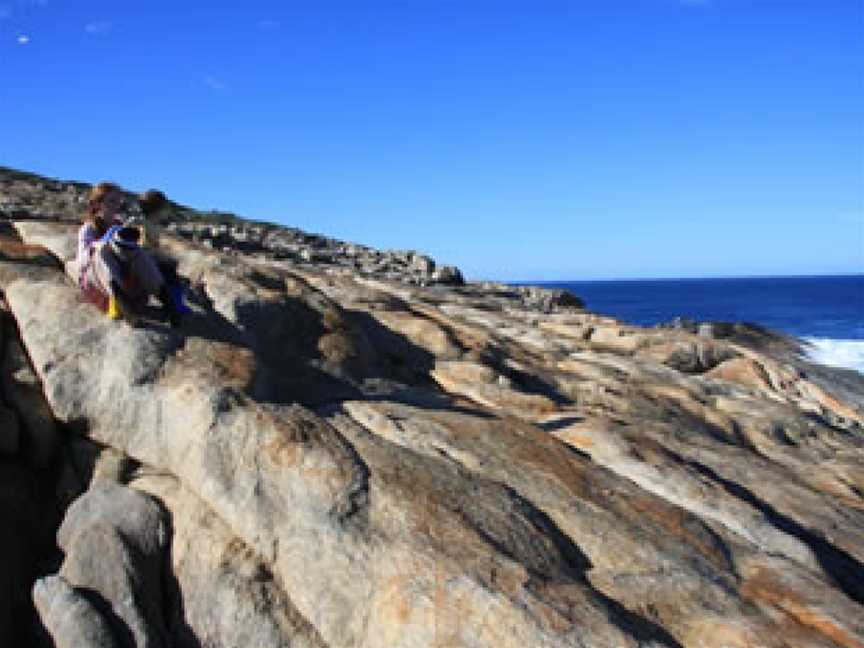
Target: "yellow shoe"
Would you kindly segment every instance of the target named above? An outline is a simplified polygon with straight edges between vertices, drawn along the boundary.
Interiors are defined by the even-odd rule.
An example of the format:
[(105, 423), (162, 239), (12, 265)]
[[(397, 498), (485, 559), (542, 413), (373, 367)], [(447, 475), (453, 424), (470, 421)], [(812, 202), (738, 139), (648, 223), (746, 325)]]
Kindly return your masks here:
[(109, 298), (107, 313), (108, 318), (114, 320), (120, 319), (122, 317), (122, 313), (117, 299), (113, 296)]

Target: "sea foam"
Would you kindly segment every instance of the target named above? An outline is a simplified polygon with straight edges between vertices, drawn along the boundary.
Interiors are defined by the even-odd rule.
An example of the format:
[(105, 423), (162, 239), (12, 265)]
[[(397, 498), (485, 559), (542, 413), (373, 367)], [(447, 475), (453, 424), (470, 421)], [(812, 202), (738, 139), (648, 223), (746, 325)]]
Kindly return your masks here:
[(808, 337), (803, 339), (808, 343), (807, 354), (811, 360), (823, 364), (836, 367), (849, 368), (864, 373), (864, 340), (854, 340)]

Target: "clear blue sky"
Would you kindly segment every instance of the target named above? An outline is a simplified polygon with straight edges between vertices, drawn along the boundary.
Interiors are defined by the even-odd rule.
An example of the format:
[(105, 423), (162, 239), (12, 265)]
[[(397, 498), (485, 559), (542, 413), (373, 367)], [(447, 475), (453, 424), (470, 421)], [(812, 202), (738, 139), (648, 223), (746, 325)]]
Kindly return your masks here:
[(857, 0), (488, 0), (163, 2), (0, 0), (0, 164), (85, 182), (112, 179), (134, 190), (156, 187), (193, 207), (224, 209), (382, 248), (418, 249), (461, 267), (469, 278), (520, 280), (845, 273), (864, 272), (864, 2)]

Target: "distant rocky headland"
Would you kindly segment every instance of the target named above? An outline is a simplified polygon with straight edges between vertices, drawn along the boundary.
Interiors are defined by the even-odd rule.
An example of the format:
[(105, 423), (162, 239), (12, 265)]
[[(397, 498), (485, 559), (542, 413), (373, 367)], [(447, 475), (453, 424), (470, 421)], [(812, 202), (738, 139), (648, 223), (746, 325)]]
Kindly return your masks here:
[(591, 311), (569, 292), (464, 281), (461, 271), (414, 251), (381, 251), (289, 228), (176, 205), (163, 245), (177, 261), (192, 311), (179, 329), (169, 328), (156, 311), (136, 328), (110, 319), (80, 299), (74, 280), (75, 236), (88, 186), (0, 167), (0, 532), (0, 645), (73, 647), (498, 648), (662, 646), (696, 648), (864, 647), (864, 386), (858, 374), (807, 363), (794, 339), (756, 327), (732, 323), (640, 328)]

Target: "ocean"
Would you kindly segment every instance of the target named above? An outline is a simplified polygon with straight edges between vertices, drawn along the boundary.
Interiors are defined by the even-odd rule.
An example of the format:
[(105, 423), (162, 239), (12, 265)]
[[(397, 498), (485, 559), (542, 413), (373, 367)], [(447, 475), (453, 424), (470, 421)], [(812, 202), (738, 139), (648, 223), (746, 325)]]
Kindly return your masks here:
[(829, 365), (854, 369), (864, 374), (864, 274), (839, 276), (684, 279), (546, 282), (533, 285), (567, 289), (584, 300), (589, 310), (609, 315), (630, 323), (647, 326), (670, 321), (678, 316), (700, 321), (716, 320), (754, 323), (801, 338), (808, 343), (808, 354), (814, 361)]

